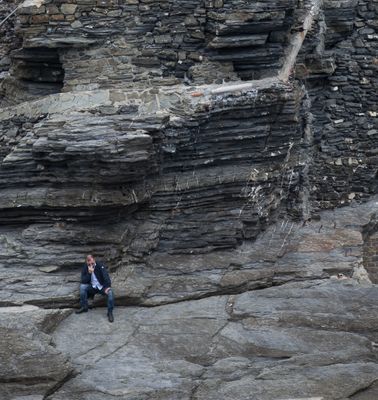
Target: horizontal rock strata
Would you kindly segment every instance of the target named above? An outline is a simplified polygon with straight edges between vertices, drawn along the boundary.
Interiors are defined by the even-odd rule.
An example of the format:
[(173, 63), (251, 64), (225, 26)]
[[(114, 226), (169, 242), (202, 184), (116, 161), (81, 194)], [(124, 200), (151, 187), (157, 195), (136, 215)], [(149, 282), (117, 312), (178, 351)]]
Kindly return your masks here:
[[(257, 78), (275, 71), (279, 68), (285, 45), (289, 41), (290, 31), (297, 14), (304, 13), (295, 0), (259, 2), (187, 1), (147, 2), (142, 1), (124, 2), (113, 1), (95, 2), (83, 2), (74, 0), (69, 3), (50, 2), (40, 7), (24, 7), (19, 10), (20, 31), (24, 39), (24, 46), (32, 51), (41, 48), (55, 48), (59, 50), (65, 74), (65, 87), (70, 90), (75, 88), (94, 87), (90, 81), (97, 76), (100, 88), (121, 82), (125, 85), (145, 85), (146, 81), (153, 85), (176, 83), (197, 75), (191, 73), (191, 69), (206, 60), (213, 64), (213, 71), (209, 70), (207, 80), (222, 79), (214, 70), (227, 68), (228, 64), (234, 67), (236, 75), (246, 79)], [(111, 47), (106, 44), (110, 37), (112, 42)], [(82, 48), (86, 49), (84, 57)]]
[[(162, 1), (146, 0), (48, 0), (23, 3), (6, 0), (0, 4), (0, 279), (0, 387), (3, 400), (83, 400), (87, 399), (190, 400), (283, 400), (305, 398), (328, 400), (376, 400), (378, 395), (377, 342), (377, 108), (377, 0)], [(115, 322), (109, 325), (103, 307), (82, 315), (69, 315), (78, 304), (79, 270), (86, 253), (103, 260), (110, 270), (116, 299)], [(104, 306), (103, 299), (96, 297), (95, 306)]]
[[(207, 18), (218, 16), (211, 42), (212, 51), (245, 50), (255, 40), (260, 46), (266, 34), (272, 39), (272, 22), (290, 27), (290, 39), (297, 37), (310, 15), (316, 21), (304, 42), (296, 64), (296, 74), (307, 70), (305, 86), (295, 80), (285, 83), (274, 77), (250, 82), (244, 90), (220, 92), (224, 85), (148, 87), (143, 90), (120, 88), (54, 94), (1, 111), (0, 219), (3, 244), (1, 262), (9, 287), (3, 297), (3, 304), (14, 304), (26, 301), (40, 304), (71, 305), (76, 301), (77, 270), (85, 253), (92, 252), (105, 259), (119, 281), (118, 289), (123, 301), (151, 304), (238, 290), (242, 287), (258, 287), (305, 276), (328, 277), (332, 268), (307, 264), (294, 266), (295, 272), (277, 271), (272, 267), (286, 251), (294, 254), (297, 250), (287, 250), (288, 241), (297, 230), (300, 244), (305, 231), (298, 219), (308, 220), (317, 209), (364, 199), (375, 192), (374, 129), (366, 130), (373, 116), (358, 131), (361, 138), (354, 142), (344, 137), (343, 124), (324, 125), (323, 97), (316, 98), (320, 85), (333, 91), (327, 82), (345, 73), (338, 54), (348, 40), (367, 40), (373, 15), (362, 3), (328, 1), (320, 10), (310, 1), (297, 6), (293, 2), (244, 4), (239, 13), (219, 1), (208, 5)], [(91, 15), (90, 5), (70, 3), (55, 5), (51, 2), (39, 7), (19, 8), (23, 48), (13, 54), (13, 78), (18, 79), (15, 72), (30, 74), (37, 83), (39, 73), (57, 84), (61, 76), (57, 64), (72, 51), (95, 52), (88, 41), (93, 40), (104, 49), (99, 26), (88, 36), (77, 23), (83, 12), (88, 20), (99, 23), (106, 12), (116, 31), (124, 22), (123, 14), (112, 13), (122, 5), (114, 3), (99, 6), (96, 15)], [(353, 262), (362, 260), (364, 241), (360, 237), (376, 208), (373, 200), (369, 209), (361, 208), (362, 221), (346, 235), (351, 244), (358, 237), (358, 255), (344, 268), (351, 273)], [(253, 256), (259, 246), (270, 246), (269, 235), (273, 237), (275, 257), (266, 262)], [(33, 286), (19, 281), (19, 268), (26, 268), (37, 284)], [(346, 16), (356, 19), (362, 29), (354, 31), (346, 22)], [(290, 59), (293, 45), (289, 39), (281, 56)], [(196, 25), (187, 15), (184, 26), (193, 33)], [(139, 8), (150, 15), (158, 4), (152, 3)], [(44, 71), (28, 66), (28, 60), (43, 64)], [(309, 225), (310, 232), (324, 228), (323, 222)], [(360, 97), (363, 106), (371, 102), (372, 91), (365, 97)], [(54, 15), (57, 30), (54, 34), (48, 30)], [(327, 147), (327, 138), (345, 147)], [(42, 46), (32, 45), (37, 39), (49, 41)], [(343, 27), (351, 38), (336, 34)], [(65, 70), (64, 90), (70, 90)], [(108, 33), (115, 42), (121, 33)], [(182, 276), (190, 277), (192, 281), (182, 284)], [(126, 9), (136, 11), (136, 2)], [(51, 287), (52, 298), (43, 289)], [(281, 22), (279, 15), (287, 17), (287, 22)], [(159, 45), (169, 45), (160, 37)], [(343, 96), (339, 107), (348, 102)], [(374, 45), (365, 48), (373, 54)]]

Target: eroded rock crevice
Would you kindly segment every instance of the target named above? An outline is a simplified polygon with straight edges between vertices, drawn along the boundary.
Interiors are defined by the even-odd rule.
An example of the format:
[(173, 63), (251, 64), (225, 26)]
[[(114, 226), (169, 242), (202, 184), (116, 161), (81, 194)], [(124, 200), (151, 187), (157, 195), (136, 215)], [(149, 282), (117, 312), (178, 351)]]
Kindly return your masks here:
[[(12, 62), (10, 71), (12, 78), (16, 80), (21, 87), (19, 90), (25, 95), (25, 92), (30, 95), (30, 99), (60, 92), (63, 86), (64, 72), (58, 51), (56, 49), (42, 48), (36, 48), (24, 49), (11, 53), (11, 58)], [(15, 101), (17, 96), (13, 94)]]

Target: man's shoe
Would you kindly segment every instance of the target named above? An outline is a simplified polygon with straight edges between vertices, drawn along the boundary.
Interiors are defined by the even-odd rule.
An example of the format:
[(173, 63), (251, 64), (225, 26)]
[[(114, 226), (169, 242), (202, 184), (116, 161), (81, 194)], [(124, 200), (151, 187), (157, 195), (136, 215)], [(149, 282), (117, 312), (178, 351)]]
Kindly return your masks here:
[(108, 314), (107, 314), (109, 322), (113, 322), (114, 320), (114, 318), (112, 312), (108, 312)]
[(77, 314), (79, 314), (84, 312), (88, 312), (88, 308), (87, 308), (82, 307), (74, 312)]

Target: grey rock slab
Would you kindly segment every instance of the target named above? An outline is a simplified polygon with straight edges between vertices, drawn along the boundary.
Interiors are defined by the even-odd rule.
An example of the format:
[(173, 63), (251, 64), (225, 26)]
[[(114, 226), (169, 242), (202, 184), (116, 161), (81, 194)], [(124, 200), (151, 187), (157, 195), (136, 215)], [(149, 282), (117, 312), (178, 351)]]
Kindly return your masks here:
[(50, 334), (61, 321), (69, 314), (71, 310), (45, 310), (29, 305), (20, 307), (0, 307), (0, 330), (1, 334), (0, 349), (0, 371), (1, 399), (7, 400), (22, 399), (41, 400), (72, 375), (73, 369), (65, 354), (63, 354), (52, 345)]
[(52, 332), (60, 323), (63, 320), (72, 312), (68, 309), (56, 309), (54, 310), (42, 309), (32, 305), (25, 305), (17, 307), (0, 307), (0, 327), (18, 330), (24, 330), (28, 332), (32, 332), (37, 330), (48, 334)]
[(377, 365), (373, 363), (360, 364), (355, 364), (326, 366), (321, 368), (313, 368), (306, 371), (302, 367), (295, 371), (288, 371), (283, 375), (274, 375), (269, 378), (262, 376), (254, 379), (249, 376), (244, 377), (239, 380), (229, 382), (225, 382), (221, 379), (206, 381), (199, 386), (192, 398), (196, 400), (212, 400), (221, 399), (223, 400), (231, 398), (238, 400), (248, 400), (252, 398), (258, 400), (285, 400), (314, 398), (335, 399), (345, 399), (354, 394), (356, 390), (362, 389), (368, 386), (377, 379)]
[[(69, 316), (55, 331), (53, 337), (58, 350), (68, 355), (79, 373), (48, 398), (52, 400), (104, 398), (141, 399), (254, 399), (269, 400), (317, 397), (334, 400), (348, 397), (372, 385), (378, 376), (377, 353), (372, 343), (376, 336), (377, 286), (363, 287), (354, 283), (327, 281), (297, 282), (231, 296), (213, 296), (205, 299), (188, 301), (148, 308), (132, 307), (117, 307), (114, 312), (115, 320), (111, 325), (106, 319), (106, 309), (97, 309), (84, 314)], [(75, 344), (69, 340), (71, 332), (77, 332)]]
[(369, 287), (362, 286), (352, 280), (336, 281), (329, 280), (320, 282), (316, 285), (307, 283), (294, 283), (278, 287), (269, 288), (263, 291), (244, 293), (237, 297), (233, 303), (232, 312), (235, 317), (239, 317), (257, 319), (264, 318), (279, 326), (293, 326), (298, 325), (304, 328), (322, 328), (336, 332), (366, 334), (369, 339), (375, 342), (378, 338), (376, 332), (378, 320), (376, 316), (378, 315), (377, 300), (378, 293), (376, 285)]

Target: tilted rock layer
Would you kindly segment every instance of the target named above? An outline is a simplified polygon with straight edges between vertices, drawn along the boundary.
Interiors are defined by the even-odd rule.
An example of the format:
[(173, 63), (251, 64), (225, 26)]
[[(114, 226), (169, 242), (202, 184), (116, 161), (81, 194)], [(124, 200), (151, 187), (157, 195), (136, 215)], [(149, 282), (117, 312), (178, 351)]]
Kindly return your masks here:
[[(373, 0), (196, 1), (104, 0), (6, 2), (0, 3), (0, 277), (2, 284), (0, 303), (11, 324), (4, 324), (4, 360), (12, 360), (14, 369), (1, 365), (0, 382), (5, 382), (7, 399), (30, 395), (35, 399), (91, 398), (162, 399), (272, 399), (310, 396), (371, 400), (377, 394), (375, 346), (376, 322), (372, 312), (377, 280), (377, 257), (378, 74), (378, 2)], [(70, 317), (53, 332), (68, 311), (56, 311), (78, 305), (79, 266), (88, 252), (105, 261), (111, 271), (118, 305), (160, 306), (155, 309), (121, 309), (105, 340), (95, 324), (100, 316), (93, 312), (80, 319)], [(77, 348), (68, 342), (69, 333), (81, 331), (81, 324), (93, 326), (94, 333), (77, 341)], [(34, 348), (41, 362), (31, 374), (26, 347)], [(93, 378), (119, 362), (126, 363), (116, 375)], [(28, 332), (21, 322), (30, 314), (39, 316)], [(325, 281), (339, 273), (349, 277), (344, 281)], [(181, 321), (179, 314), (190, 309), (190, 320)], [(147, 371), (148, 379), (141, 381), (136, 371)], [(353, 320), (366, 309), (359, 326)], [(295, 313), (302, 301), (305, 309), (301, 315)], [(278, 304), (287, 305), (280, 318)], [(187, 346), (186, 326), (192, 334)], [(44, 357), (51, 357), (51, 364), (43, 365)], [(46, 328), (41, 319), (54, 321)]]

